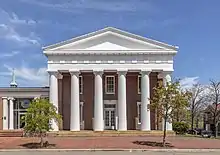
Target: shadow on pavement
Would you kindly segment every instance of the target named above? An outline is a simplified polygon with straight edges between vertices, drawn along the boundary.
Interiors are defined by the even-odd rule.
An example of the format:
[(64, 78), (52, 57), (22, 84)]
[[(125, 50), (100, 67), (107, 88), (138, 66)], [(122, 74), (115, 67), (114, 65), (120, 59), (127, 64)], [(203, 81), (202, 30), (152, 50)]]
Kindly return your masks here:
[(56, 144), (50, 144), (47, 142), (46, 141), (43, 145), (43, 147), (40, 147), (40, 143), (29, 143), (21, 144), (20, 146), (30, 149), (46, 148), (55, 148), (56, 146)]
[[(148, 141), (134, 141), (133, 144), (142, 145), (150, 146), (155, 147), (163, 147), (163, 146), (162, 142)], [(175, 146), (171, 145), (171, 143), (167, 143), (166, 142), (165, 147), (171, 148)]]

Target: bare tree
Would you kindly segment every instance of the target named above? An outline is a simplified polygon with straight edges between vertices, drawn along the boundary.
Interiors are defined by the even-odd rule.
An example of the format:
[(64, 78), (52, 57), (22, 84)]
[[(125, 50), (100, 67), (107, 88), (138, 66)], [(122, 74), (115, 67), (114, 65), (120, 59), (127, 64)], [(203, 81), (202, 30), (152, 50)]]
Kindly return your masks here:
[(211, 116), (213, 121), (215, 133), (215, 137), (219, 136), (218, 135), (218, 124), (220, 120), (220, 81), (218, 81), (210, 80), (210, 83), (208, 88), (209, 88), (208, 100), (211, 105), (209, 105), (210, 109), (209, 111), (211, 112)]
[(191, 94), (191, 96), (189, 106), (190, 111), (191, 123), (191, 129), (195, 128), (194, 127), (194, 123), (195, 119), (200, 113), (204, 107), (204, 97), (205, 99), (204, 91), (204, 87), (199, 84), (194, 84), (192, 88), (188, 90)]

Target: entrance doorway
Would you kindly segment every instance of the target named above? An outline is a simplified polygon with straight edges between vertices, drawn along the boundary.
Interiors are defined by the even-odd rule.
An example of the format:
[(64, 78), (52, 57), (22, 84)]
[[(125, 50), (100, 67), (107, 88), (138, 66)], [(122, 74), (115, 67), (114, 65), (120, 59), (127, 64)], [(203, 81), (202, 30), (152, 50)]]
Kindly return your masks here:
[(23, 122), (22, 119), (25, 115), (26, 111), (27, 113), (27, 107), (28, 109), (29, 105), (33, 99), (34, 98), (16, 98), (14, 102), (14, 129), (20, 129), (24, 128), (25, 124), (24, 120)]
[(20, 114), (19, 112), (18, 123), (18, 128), (20, 129), (24, 128), (25, 124), (25, 121), (23, 121), (24, 118), (22, 117), (25, 117), (25, 112), (21, 112)]
[(115, 128), (115, 122), (116, 114), (116, 110), (115, 106), (117, 105), (114, 104), (105, 104), (104, 107), (104, 121), (105, 129), (108, 130), (114, 130)]

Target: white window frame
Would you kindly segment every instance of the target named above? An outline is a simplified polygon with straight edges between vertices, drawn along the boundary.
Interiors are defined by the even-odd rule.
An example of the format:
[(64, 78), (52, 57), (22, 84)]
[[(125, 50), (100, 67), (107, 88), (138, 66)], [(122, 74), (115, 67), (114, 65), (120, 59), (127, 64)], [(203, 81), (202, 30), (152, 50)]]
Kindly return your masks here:
[[(79, 78), (79, 88), (80, 94), (83, 94), (83, 76), (80, 75)], [(81, 81), (81, 86), (80, 84)], [(80, 92), (80, 90), (81, 90), (81, 91)]]
[(139, 106), (141, 106), (141, 102), (137, 102), (137, 112), (138, 124), (141, 124), (141, 109), (139, 109)]
[[(138, 75), (137, 84), (138, 82), (138, 87), (137, 88), (138, 94), (141, 94), (141, 82), (140, 84), (141, 80), (140, 82), (141, 78), (141, 75)], [(140, 86), (140, 90), (139, 88)]]
[[(113, 75), (106, 75), (105, 78), (105, 94), (115, 94), (115, 76)], [(108, 91), (107, 86), (107, 78), (113, 78), (113, 85), (114, 83), (113, 88), (113, 92), (108, 92), (107, 89)]]

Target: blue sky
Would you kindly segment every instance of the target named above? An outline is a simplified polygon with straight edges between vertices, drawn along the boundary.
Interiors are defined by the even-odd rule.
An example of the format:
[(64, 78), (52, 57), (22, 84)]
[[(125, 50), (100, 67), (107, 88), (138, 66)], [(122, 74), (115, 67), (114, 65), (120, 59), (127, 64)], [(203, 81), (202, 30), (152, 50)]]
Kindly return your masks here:
[(211, 1), (203, 0), (131, 0), (61, 0), (0, 0), (0, 45), (1, 49), (0, 54), (0, 86), (8, 86), (11, 80), (11, 70), (15, 67), (15, 72), (19, 86), (42, 86), (47, 84), (46, 62), (46, 58), (42, 53), (41, 47), (64, 40), (109, 26), (119, 28), (130, 32), (173, 45), (179, 46), (179, 52), (175, 58), (175, 68), (174, 77), (183, 79), (182, 84), (190, 85), (198, 81), (204, 84), (208, 83), (209, 79), (214, 79), (219, 80), (220, 76), (219, 66), (220, 54), (219, 40), (220, 32), (220, 20), (219, 16), (220, 12), (220, 0), (214, 0)]

